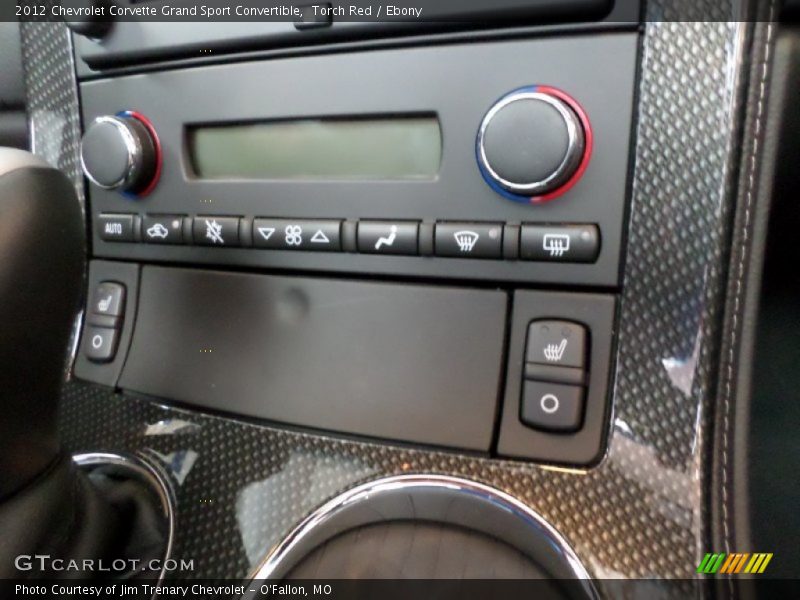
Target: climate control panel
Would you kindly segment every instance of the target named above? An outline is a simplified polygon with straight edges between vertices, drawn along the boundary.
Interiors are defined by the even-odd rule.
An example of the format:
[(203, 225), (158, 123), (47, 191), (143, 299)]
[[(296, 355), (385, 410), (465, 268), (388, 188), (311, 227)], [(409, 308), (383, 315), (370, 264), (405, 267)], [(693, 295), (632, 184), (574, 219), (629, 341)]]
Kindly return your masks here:
[(81, 89), (85, 130), (82, 156), (94, 226), (92, 247), (95, 257), (120, 260), (312, 271), (360, 275), (617, 287), (626, 199), (636, 54), (636, 33), (596, 35), (331, 54), (205, 66), (82, 82)]
[(202, 246), (220, 248), (245, 248), (310, 252), (343, 252), (367, 254), (442, 257), (469, 259), (498, 259), (572, 263), (590, 263), (596, 260), (601, 248), (599, 228), (592, 224), (550, 224), (524, 223), (517, 225), (498, 223), (452, 221), (431, 223), (402, 220), (370, 220), (254, 218), (208, 215), (143, 215), (129, 214), (100, 214), (95, 223), (102, 239), (109, 242)]

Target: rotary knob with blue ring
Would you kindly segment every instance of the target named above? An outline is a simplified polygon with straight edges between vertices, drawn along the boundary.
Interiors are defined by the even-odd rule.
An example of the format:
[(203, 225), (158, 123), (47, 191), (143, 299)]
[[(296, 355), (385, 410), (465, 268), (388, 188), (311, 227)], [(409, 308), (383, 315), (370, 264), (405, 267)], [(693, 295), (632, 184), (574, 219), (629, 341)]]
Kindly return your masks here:
[(486, 182), (500, 195), (517, 202), (537, 204), (552, 200), (564, 194), (576, 184), (588, 167), (593, 145), (593, 136), (590, 122), (584, 110), (576, 100), (561, 90), (547, 86), (530, 86), (515, 90), (499, 99), (484, 116), (477, 135), (476, 152), (479, 169)]
[(160, 176), (162, 160), (162, 153), (157, 134), (151, 122), (143, 115), (134, 111), (122, 111), (117, 114), (97, 117), (87, 128), (81, 142), (81, 162), (84, 173), (90, 181), (101, 188), (110, 190), (117, 189), (125, 195), (132, 198), (145, 196), (153, 190)]

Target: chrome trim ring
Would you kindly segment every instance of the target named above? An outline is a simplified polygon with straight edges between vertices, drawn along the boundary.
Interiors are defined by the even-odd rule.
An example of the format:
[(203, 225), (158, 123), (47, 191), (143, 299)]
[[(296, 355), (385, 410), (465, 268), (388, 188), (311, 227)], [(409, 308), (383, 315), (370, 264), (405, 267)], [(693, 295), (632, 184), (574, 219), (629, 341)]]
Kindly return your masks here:
[[(570, 576), (581, 581), (588, 598), (596, 598), (597, 594), (587, 571), (565, 539), (542, 517), (528, 506), (505, 492), (477, 482), (457, 477), (432, 474), (410, 474), (382, 478), (359, 485), (330, 500), (306, 517), (280, 542), (272, 548), (250, 579), (255, 582), (282, 578), (311, 550), (342, 532), (369, 524), (394, 520), (417, 520), (447, 523), (464, 527), (493, 536), (514, 547), (527, 556), (532, 557), (531, 546), (543, 538), (547, 544), (538, 544), (536, 558), (549, 573), (551, 565), (566, 566)], [(492, 523), (481, 517), (489, 514), (493, 517)]]
[[(585, 149), (585, 137), (579, 117), (560, 99), (543, 92), (521, 91), (512, 93), (498, 101), (487, 113), (482, 120), (478, 134), (478, 154), (481, 166), (490, 177), (504, 189), (512, 193), (525, 196), (534, 196), (543, 194), (557, 188), (568, 180), (580, 163)], [(545, 179), (533, 182), (521, 183), (508, 180), (499, 175), (492, 167), (487, 157), (484, 144), (485, 133), (491, 121), (498, 112), (512, 103), (527, 100), (535, 100), (547, 103), (561, 115), (567, 129), (568, 141), (567, 149), (561, 162), (555, 171)]]
[(85, 164), (82, 145), (80, 155), (81, 168), (86, 177), (94, 184), (104, 189), (110, 190), (130, 185), (136, 180), (142, 167), (143, 155), (143, 150), (141, 142), (123, 118), (112, 116), (102, 116), (95, 118), (87, 130), (97, 124), (110, 124), (118, 130), (123, 141), (127, 154), (125, 174), (112, 184), (103, 184), (96, 180), (89, 171)]
[(172, 556), (176, 529), (175, 504), (168, 479), (152, 464), (139, 456), (113, 453), (92, 452), (72, 455), (72, 462), (79, 467), (86, 467), (108, 465), (118, 466), (131, 471), (145, 483), (149, 484), (156, 493), (160, 501), (163, 515), (167, 521), (167, 541), (162, 564), (162, 569), (157, 580), (156, 587), (162, 583), (166, 574), (166, 561)]

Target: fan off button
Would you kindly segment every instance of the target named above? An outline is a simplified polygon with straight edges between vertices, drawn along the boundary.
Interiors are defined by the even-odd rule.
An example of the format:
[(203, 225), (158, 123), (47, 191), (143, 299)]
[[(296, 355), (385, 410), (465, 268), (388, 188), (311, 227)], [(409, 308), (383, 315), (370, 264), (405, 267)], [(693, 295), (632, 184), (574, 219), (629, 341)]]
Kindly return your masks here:
[(437, 223), (435, 227), (435, 252), (436, 256), (468, 258), (500, 258), (502, 250), (503, 226), (498, 223), (461, 223), (449, 222), (447, 223)]

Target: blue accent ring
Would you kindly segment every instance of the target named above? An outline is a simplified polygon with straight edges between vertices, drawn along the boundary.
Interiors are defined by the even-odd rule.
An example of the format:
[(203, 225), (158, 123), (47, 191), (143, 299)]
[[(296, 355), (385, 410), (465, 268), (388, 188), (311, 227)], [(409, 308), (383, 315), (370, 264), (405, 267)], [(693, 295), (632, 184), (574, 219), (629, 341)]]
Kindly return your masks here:
[[(529, 204), (533, 201), (531, 196), (527, 196), (515, 194), (501, 187), (491, 176), (485, 169), (480, 160), (479, 136), (476, 132), (475, 152), (476, 160), (480, 172), (487, 185), (500, 195), (509, 200), (519, 203)], [(533, 93), (538, 91), (539, 86), (527, 86), (515, 89), (505, 94), (496, 100), (492, 105), (492, 107), (507, 97), (520, 93)]]

